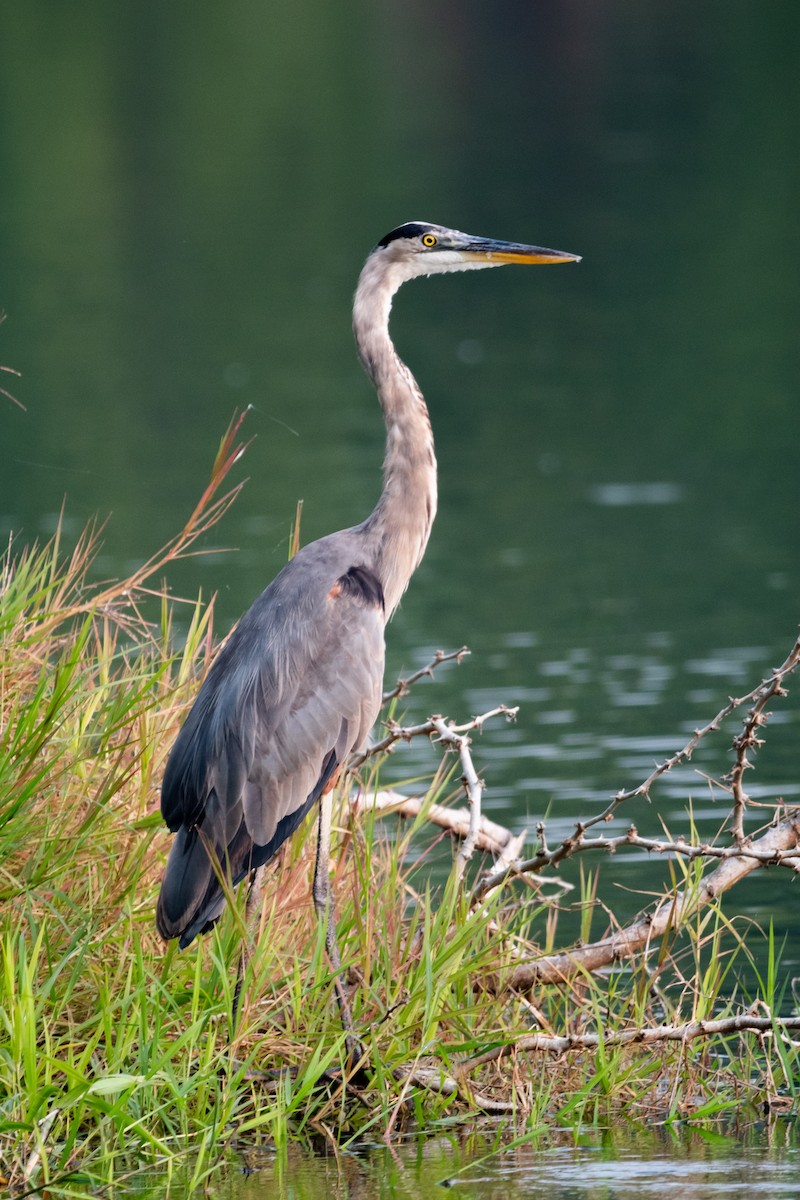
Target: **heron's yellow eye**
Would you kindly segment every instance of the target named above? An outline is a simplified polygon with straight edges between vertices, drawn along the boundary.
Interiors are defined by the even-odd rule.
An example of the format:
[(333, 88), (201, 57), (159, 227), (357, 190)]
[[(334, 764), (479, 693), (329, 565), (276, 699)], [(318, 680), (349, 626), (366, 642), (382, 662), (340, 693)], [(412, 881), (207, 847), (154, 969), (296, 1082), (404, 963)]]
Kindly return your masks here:
[(437, 241), (436, 237), (431, 233), (426, 233), (422, 238), (422, 242), (425, 247), (430, 248), (436, 245)]

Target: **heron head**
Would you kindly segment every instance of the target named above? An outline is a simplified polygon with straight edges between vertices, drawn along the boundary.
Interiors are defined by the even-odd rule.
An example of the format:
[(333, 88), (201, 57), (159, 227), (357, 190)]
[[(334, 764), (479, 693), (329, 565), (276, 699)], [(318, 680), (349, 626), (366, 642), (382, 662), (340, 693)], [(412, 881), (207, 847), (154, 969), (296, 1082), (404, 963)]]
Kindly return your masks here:
[(426, 222), (414, 221), (400, 226), (383, 237), (373, 252), (373, 257), (386, 256), (385, 261), (401, 269), (406, 278), (448, 272), (491, 267), (510, 263), (539, 264), (580, 261), (580, 256), (558, 250), (474, 236)]

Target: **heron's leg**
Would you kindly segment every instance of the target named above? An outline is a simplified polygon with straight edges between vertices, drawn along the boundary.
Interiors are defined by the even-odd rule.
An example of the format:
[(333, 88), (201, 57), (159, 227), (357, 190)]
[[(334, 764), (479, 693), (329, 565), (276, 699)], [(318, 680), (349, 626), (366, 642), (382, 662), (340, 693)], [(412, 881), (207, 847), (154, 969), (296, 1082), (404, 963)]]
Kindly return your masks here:
[(251, 872), (249, 888), (245, 911), (245, 931), (237, 971), (237, 976), (233, 1000), (230, 1030), (230, 1040), (233, 1040), (236, 1030), (244, 975), (249, 959), (249, 938), (260, 906), (263, 883), (266, 867), (262, 866)]
[(328, 957), (335, 974), (334, 984), (343, 1027), (345, 1031), (347, 1052), (353, 1066), (363, 1057), (363, 1050), (355, 1034), (352, 1015), (344, 981), (337, 939), (333, 898), (331, 894), (329, 868), (333, 793), (330, 788), (321, 797), (319, 814), (317, 852), (313, 886), (314, 905), (319, 919), (325, 923), (325, 940)]

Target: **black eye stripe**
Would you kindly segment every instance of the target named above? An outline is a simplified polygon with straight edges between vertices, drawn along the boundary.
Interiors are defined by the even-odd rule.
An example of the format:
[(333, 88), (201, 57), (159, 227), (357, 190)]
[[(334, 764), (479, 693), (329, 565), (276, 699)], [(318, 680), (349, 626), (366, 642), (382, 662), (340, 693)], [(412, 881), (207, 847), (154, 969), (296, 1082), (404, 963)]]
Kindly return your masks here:
[(428, 231), (429, 227), (422, 223), (416, 222), (409, 222), (395, 229), (383, 237), (378, 243), (378, 247), (385, 247), (395, 240), (402, 238), (406, 238), (410, 239), (420, 237)]

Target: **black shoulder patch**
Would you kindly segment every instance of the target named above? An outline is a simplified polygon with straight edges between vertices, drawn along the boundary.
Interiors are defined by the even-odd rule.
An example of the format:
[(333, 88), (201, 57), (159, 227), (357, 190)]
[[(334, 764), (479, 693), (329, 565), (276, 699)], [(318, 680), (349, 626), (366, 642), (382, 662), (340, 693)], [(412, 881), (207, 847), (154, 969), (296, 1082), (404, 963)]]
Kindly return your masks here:
[(378, 247), (387, 247), (391, 242), (400, 238), (413, 238), (418, 237), (431, 227), (421, 222), (409, 222), (395, 229), (383, 237), (378, 243)]
[(376, 575), (367, 567), (363, 565), (354, 565), (343, 575), (338, 579), (335, 586), (340, 589), (339, 594), (347, 595), (359, 601), (369, 607), (373, 607), (385, 612), (385, 603), (382, 585)]

